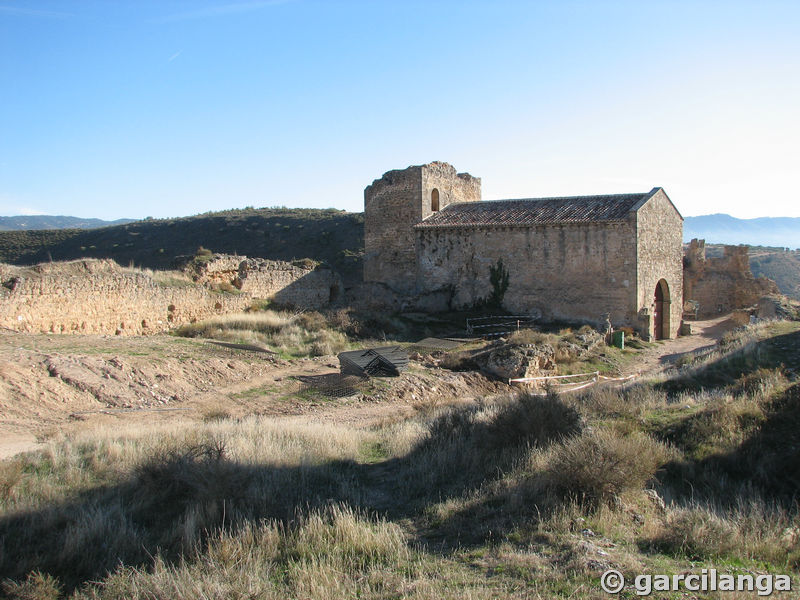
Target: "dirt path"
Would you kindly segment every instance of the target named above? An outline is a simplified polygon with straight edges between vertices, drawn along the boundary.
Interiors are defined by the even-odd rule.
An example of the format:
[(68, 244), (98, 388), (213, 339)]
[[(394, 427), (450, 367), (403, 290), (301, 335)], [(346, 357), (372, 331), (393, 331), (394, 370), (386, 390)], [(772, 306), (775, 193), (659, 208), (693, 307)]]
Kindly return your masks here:
[(625, 375), (636, 374), (643, 376), (652, 376), (671, 368), (681, 356), (689, 353), (713, 348), (721, 337), (736, 326), (729, 314), (714, 319), (691, 322), (692, 330), (692, 335), (679, 337), (675, 339), (659, 341), (655, 346), (643, 350), (634, 366), (626, 370)]

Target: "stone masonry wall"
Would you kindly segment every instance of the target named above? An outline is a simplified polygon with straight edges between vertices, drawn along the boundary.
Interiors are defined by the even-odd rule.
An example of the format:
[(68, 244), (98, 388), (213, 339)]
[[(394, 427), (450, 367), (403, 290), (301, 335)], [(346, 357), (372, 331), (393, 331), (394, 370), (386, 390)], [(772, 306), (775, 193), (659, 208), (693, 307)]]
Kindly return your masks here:
[(755, 305), (761, 297), (779, 293), (778, 287), (772, 280), (763, 277), (755, 278), (750, 271), (747, 246), (725, 246), (723, 258), (706, 258), (705, 249), (705, 241), (693, 239), (687, 247), (684, 258), (684, 297), (686, 301), (695, 301), (699, 303), (698, 316), (702, 318), (708, 318), (734, 310)]
[(481, 200), (481, 179), (474, 177), (467, 173), (457, 173), (455, 168), (447, 163), (435, 162), (424, 166), (421, 171), (422, 181), (422, 205), (421, 220), (432, 215), (431, 200), (433, 191), (437, 190), (439, 197), (439, 210), (452, 203), (461, 202), (472, 202)]
[(398, 291), (408, 292), (413, 285), (416, 268), (416, 257), (414, 249), (414, 233), (411, 226), (421, 219), (421, 167), (412, 167), (405, 170), (389, 171), (365, 189), (365, 232), (364, 281), (386, 283)]
[(18, 331), (33, 332), (137, 335), (162, 332), (175, 326), (225, 313), (244, 309), (250, 300), (243, 296), (212, 294), (205, 288), (198, 286), (169, 287), (160, 285), (145, 273), (121, 268), (111, 260), (84, 260), (67, 263), (55, 263), (27, 268), (3, 266), (0, 275), (3, 284), (0, 288), (0, 326)]
[(283, 305), (312, 309), (322, 308), (337, 300), (341, 294), (344, 285), (338, 274), (328, 267), (307, 259), (292, 262), (276, 261), (267, 259), (215, 254), (210, 261), (186, 266), (194, 280), (211, 287), (235, 288), (252, 298), (269, 299)]
[[(337, 276), (330, 270), (301, 269), (289, 264), (270, 261), (248, 271), (248, 283), (234, 293), (224, 293), (202, 284), (194, 285), (185, 280), (155, 279), (146, 272), (123, 268), (112, 261), (91, 259), (62, 263), (48, 263), (26, 268), (0, 264), (0, 326), (17, 331), (31, 332), (137, 335), (163, 332), (177, 326), (218, 315), (244, 310), (254, 299), (265, 298), (305, 308), (319, 308), (329, 303), (332, 281), (339, 285)], [(222, 282), (228, 258), (223, 256), (212, 269), (215, 281)], [(240, 265), (248, 259), (235, 257)]]
[(319, 309), (336, 302), (340, 295), (343, 287), (340, 277), (330, 268), (319, 266), (299, 266), (295, 264), (263, 259), (245, 259), (240, 263), (237, 277), (238, 281), (234, 281), (234, 285), (253, 298), (270, 298), (279, 304), (307, 308)]
[(417, 258), (413, 226), (431, 214), (431, 196), (434, 189), (438, 192), (440, 209), (450, 203), (481, 200), (480, 179), (465, 173), (459, 173), (450, 165), (441, 161), (388, 172), (365, 189), (365, 238), (364, 281), (383, 283), (398, 292), (407, 294), (414, 293), (417, 269)]
[(503, 304), (508, 310), (523, 314), (538, 312), (546, 319), (583, 320), (600, 324), (604, 313), (610, 312), (615, 325), (635, 325), (637, 316), (635, 303), (636, 275), (636, 240), (631, 221), (607, 223), (547, 225), (524, 227), (498, 227), (431, 229), (417, 231), (417, 245), (420, 258), (420, 270), (417, 284), (420, 291), (430, 293), (440, 289), (452, 288), (452, 307), (467, 307), (488, 296), (492, 289), (489, 280), (490, 269), (501, 257), (509, 275), (509, 285)]
[(683, 310), (682, 218), (669, 200), (663, 190), (659, 190), (636, 213), (638, 222), (637, 261), (637, 308), (640, 312), (640, 327), (643, 333), (655, 336), (653, 317), (655, 306), (655, 289), (660, 280), (665, 280), (669, 290), (669, 338), (676, 337), (679, 331)]

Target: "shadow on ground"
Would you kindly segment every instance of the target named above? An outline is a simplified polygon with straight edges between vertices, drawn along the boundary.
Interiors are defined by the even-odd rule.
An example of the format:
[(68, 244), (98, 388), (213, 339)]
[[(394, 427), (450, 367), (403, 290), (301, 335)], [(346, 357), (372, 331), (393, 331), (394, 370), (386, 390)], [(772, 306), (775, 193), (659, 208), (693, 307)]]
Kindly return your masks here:
[[(227, 458), (224, 445), (211, 443), (158, 453), (136, 467), (131, 475), (118, 484), (92, 488), (44, 508), (7, 515), (0, 519), (0, 577), (19, 580), (35, 569), (56, 576), (68, 590), (97, 579), (121, 565), (148, 566), (157, 553), (172, 565), (192, 556), (208, 536), (219, 529), (235, 530), (246, 523), (272, 518), (289, 526), (309, 510), (341, 503), (392, 519), (412, 519), (418, 517), (427, 505), (463, 495), (501, 476), (533, 443), (544, 445), (580, 429), (580, 415), (557, 399), (533, 397), (510, 403), (490, 420), (480, 419), (481, 406), (451, 411), (427, 423), (430, 435), (403, 457), (381, 462), (334, 461), (289, 467), (264, 464), (246, 464)], [(23, 472), (54, 469), (48, 458), (31, 456), (16, 458)], [(89, 448), (85, 460), (91, 465), (93, 449)]]
[[(697, 368), (688, 370), (671, 379), (657, 385), (656, 387), (670, 394), (677, 394), (683, 392), (693, 392), (732, 385), (740, 378), (761, 369), (787, 368), (792, 375), (800, 366), (800, 331), (780, 335), (764, 340), (752, 342), (731, 354), (706, 363)], [(715, 349), (711, 346), (708, 351)]]
[[(57, 576), (69, 591), (120, 566), (148, 566), (157, 553), (171, 565), (193, 557), (208, 536), (221, 529), (235, 531), (245, 524), (265, 519), (276, 519), (289, 527), (311, 509), (342, 503), (395, 520), (430, 520), (425, 509), (453, 498), (462, 501), (475, 492), (475, 503), (468, 502), (412, 542), (479, 544), (537, 510), (536, 505), (510, 505), (508, 498), (526, 498), (525, 481), (505, 495), (478, 494), (515, 467), (533, 446), (544, 447), (584, 429), (581, 414), (555, 397), (523, 396), (489, 413), (480, 405), (451, 410), (426, 423), (428, 433), (407, 455), (383, 461), (378, 447), (373, 462), (339, 461), (291, 466), (243, 463), (229, 458), (223, 445), (210, 443), (158, 453), (136, 467), (130, 475), (118, 483), (81, 491), (66, 500), (35, 510), (6, 515), (0, 519), (0, 578), (22, 579), (34, 569)], [(765, 423), (733, 453), (685, 465), (672, 465), (667, 474), (693, 485), (675, 486), (680, 499), (691, 500), (703, 478), (724, 476), (730, 481), (731, 503), (751, 490), (773, 491), (791, 503), (800, 485), (800, 392), (796, 383), (771, 409)], [(800, 356), (800, 333), (791, 333), (748, 346), (727, 359), (715, 361), (686, 378), (662, 384), (674, 391), (730, 384), (742, 375), (763, 368), (777, 367)], [(50, 458), (31, 455), (14, 459), (22, 473), (57, 470)], [(91, 472), (94, 448), (86, 448), (86, 470)], [(9, 489), (0, 489), (8, 497)]]

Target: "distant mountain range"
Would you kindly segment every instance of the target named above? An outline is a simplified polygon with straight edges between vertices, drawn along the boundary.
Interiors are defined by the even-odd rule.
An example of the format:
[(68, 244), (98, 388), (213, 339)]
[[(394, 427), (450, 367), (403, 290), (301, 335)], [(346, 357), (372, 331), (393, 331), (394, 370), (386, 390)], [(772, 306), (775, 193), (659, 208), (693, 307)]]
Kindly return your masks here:
[(694, 238), (703, 239), (710, 244), (744, 244), (757, 246), (786, 247), (793, 249), (800, 249), (800, 218), (780, 217), (765, 217), (750, 219), (740, 219), (724, 214), (713, 214), (691, 217), (685, 217), (684, 226), (684, 241), (689, 241)]
[(0, 217), (0, 231), (35, 230), (70, 229), (93, 229), (102, 227), (127, 224), (133, 222), (133, 219), (121, 219), (110, 221), (92, 218), (83, 218), (68, 216), (38, 215), (20, 216)]

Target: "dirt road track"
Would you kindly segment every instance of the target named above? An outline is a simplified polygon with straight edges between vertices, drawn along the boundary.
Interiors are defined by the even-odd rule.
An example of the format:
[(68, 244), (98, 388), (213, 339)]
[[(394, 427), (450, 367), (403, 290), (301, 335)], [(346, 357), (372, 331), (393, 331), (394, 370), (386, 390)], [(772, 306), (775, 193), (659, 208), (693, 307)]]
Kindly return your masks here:
[(692, 329), (692, 335), (657, 342), (655, 346), (642, 351), (635, 367), (629, 370), (626, 374), (637, 373), (644, 377), (655, 375), (673, 366), (680, 357), (688, 353), (713, 348), (721, 337), (727, 332), (733, 329), (737, 326), (728, 314), (714, 319), (690, 322)]

